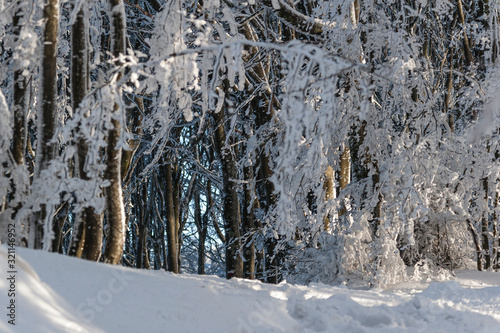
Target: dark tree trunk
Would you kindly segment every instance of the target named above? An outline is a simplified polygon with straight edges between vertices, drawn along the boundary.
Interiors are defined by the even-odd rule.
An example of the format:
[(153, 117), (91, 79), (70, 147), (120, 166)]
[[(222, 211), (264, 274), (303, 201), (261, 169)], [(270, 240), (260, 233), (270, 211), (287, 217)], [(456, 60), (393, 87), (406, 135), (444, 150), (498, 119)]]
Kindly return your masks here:
[(167, 237), (168, 255), (167, 260), (168, 266), (168, 270), (175, 273), (179, 273), (178, 249), (178, 240), (176, 220), (175, 216), (174, 197), (174, 184), (171, 164), (167, 164), (165, 167), (166, 193), (167, 227), (166, 225), (167, 233)]
[[(14, 97), (14, 106), (13, 110), (14, 116), (13, 130), (12, 147), (12, 152), (14, 160), (17, 165), (24, 165), (25, 163), (26, 142), (27, 132), (26, 130), (27, 126), (27, 111), (28, 107), (27, 94), (27, 77), (23, 75), (24, 68), (15, 68), (13, 93)], [(20, 7), (18, 3), (18, 7), (13, 18), (13, 33), (15, 37), (15, 43), (19, 42), (22, 25), (22, 21), (24, 17), (24, 8)]]
[(175, 231), (177, 239), (176, 238), (177, 250), (176, 254), (177, 256), (177, 265), (178, 269), (177, 273), (180, 273), (181, 265), (181, 256), (180, 256), (182, 244), (182, 234), (183, 225), (181, 228), (181, 218), (182, 214), (181, 210), (180, 193), (181, 193), (180, 184), (181, 179), (179, 165), (172, 166), (173, 195), (173, 201), (174, 205), (173, 207), (174, 211), (174, 215)]
[[(241, 219), (237, 186), (234, 180), (238, 179), (235, 153), (226, 145), (225, 114), (225, 107), (217, 113), (213, 113), (215, 124), (215, 138), (216, 148), (222, 165), (223, 187), (222, 191), (223, 203), (223, 216), (225, 233), (226, 261), (226, 278), (239, 277), (243, 277), (243, 261), (239, 252), (241, 248), (241, 242), (240, 227)], [(225, 86), (229, 85), (226, 82)]]
[[(42, 83), (41, 88), (41, 94), (42, 98), (41, 107), (38, 117), (38, 127), (37, 160), (35, 171), (35, 178), (40, 178), (42, 171), (47, 169), (50, 163), (56, 155), (57, 144), (53, 141), (56, 127), (57, 111), (57, 66), (56, 62), (57, 56), (57, 46), (59, 22), (59, 0), (47, 0), (45, 3), (43, 14), (46, 21), (43, 36), (43, 56), (41, 72)], [(34, 241), (34, 248), (39, 249), (43, 247), (50, 248), (49, 244), (43, 244), (44, 234), (44, 224), (50, 220), (49, 209), (46, 204), (42, 204), (40, 213), (36, 213), (34, 230), (35, 234)]]
[(482, 259), (482, 254), (479, 236), (476, 231), (470, 220), (467, 220), (468, 227), (470, 232), (471, 232), (475, 247), (477, 256), (477, 267), (478, 271), (482, 271), (483, 270)]
[(205, 274), (205, 244), (207, 235), (208, 217), (208, 208), (203, 217), (201, 213), (200, 196), (199, 190), (196, 190), (194, 194), (195, 212), (195, 222), (197, 226), (198, 232), (198, 274), (202, 275)]
[(254, 210), (255, 193), (253, 183), (253, 169), (252, 165), (246, 165), (244, 168), (244, 176), (245, 180), (244, 189), (244, 194), (242, 220), (242, 227), (245, 241), (243, 246), (244, 264), (244, 277), (250, 279), (255, 279), (255, 248), (253, 239), (255, 235)]
[[(22, 53), (17, 56), (21, 58), (14, 62), (14, 76), (13, 95), (14, 99), (13, 108), (13, 120), (12, 153), (14, 163), (18, 166), (25, 166), (26, 161), (25, 156), (27, 145), (27, 117), (29, 108), (28, 91), (28, 77), (22, 74), (27, 69), (18, 62), (24, 58)], [(11, 204), (12, 208), (11, 213), (11, 220), (15, 222), (19, 211), (22, 207), (22, 194), (28, 195), (28, 183), (19, 186), (12, 183), (11, 190)], [(13, 19), (13, 26), (14, 44), (18, 46), (21, 42), (21, 30), (25, 20), (25, 11), (29, 9), (23, 7), (22, 2), (16, 1), (16, 7)], [(0, 203), (0, 212), (6, 209), (8, 204), (7, 197), (3, 197)], [(4, 241), (3, 237), (7, 237), (7, 234), (0, 236)]]
[[(481, 223), (481, 231), (482, 247), (484, 262), (483, 269), (489, 269), (491, 266), (490, 245), (489, 242), (489, 224), (488, 213), (484, 212), (483, 211), (483, 215)], [(488, 176), (482, 179), (484, 194), (484, 198), (486, 202), (486, 208), (488, 204), (488, 199), (489, 195), (488, 194), (489, 190), (488, 181)]]
[(63, 227), (67, 220), (68, 216), (68, 203), (66, 202), (59, 207), (54, 217), (53, 226), (54, 234), (54, 238), (52, 242), (52, 252), (62, 253), (62, 245)]

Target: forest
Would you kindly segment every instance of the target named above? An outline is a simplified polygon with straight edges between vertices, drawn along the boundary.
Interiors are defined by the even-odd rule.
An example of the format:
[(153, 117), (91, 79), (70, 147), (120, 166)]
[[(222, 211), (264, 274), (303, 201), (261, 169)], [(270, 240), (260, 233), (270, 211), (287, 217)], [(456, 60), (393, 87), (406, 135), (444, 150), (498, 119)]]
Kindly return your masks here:
[(0, 0), (0, 242), (113, 264), (146, 269), (253, 279), (269, 283), (284, 281), (301, 284), (313, 282), (336, 284), (358, 279), (371, 286), (382, 286), (407, 280), (407, 268), (424, 267), (435, 272), (454, 271), (473, 263), (478, 270), (500, 270), (499, 178), (500, 36), (498, 1), (478, 0), (247, 0)]

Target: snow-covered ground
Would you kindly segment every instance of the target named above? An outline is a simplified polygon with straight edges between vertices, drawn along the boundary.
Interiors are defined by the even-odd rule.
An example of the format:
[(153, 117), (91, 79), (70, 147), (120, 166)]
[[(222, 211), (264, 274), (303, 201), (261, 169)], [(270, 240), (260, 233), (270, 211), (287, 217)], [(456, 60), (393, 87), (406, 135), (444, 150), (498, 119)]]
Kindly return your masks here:
[(447, 332), (500, 332), (500, 273), (467, 271), (458, 272), (452, 281), (424, 283), (411, 282), (374, 290), (352, 289), (315, 284), (306, 287), (287, 284), (267, 285), (259, 282), (235, 279), (228, 281), (213, 276), (175, 275), (161, 271), (136, 270), (85, 261), (56, 254), (17, 248), (16, 263), (16, 326), (8, 324), (7, 308), (9, 300), (7, 296), (10, 283), (6, 274), (6, 248), (0, 245), (0, 266), (3, 273), (0, 284), (3, 313), (0, 328), (0, 332), (120, 332), (354, 332)]

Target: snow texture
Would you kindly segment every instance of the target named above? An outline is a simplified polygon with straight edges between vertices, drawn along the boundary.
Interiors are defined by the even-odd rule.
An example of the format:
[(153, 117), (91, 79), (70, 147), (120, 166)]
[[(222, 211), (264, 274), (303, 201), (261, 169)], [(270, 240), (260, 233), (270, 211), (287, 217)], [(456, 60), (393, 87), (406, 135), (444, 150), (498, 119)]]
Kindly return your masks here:
[[(0, 323), (0, 332), (247, 332), (454, 332), (500, 332), (500, 273), (468, 271), (461, 271), (449, 282), (431, 282), (415, 281), (390, 286), (385, 289), (372, 289), (335, 287), (319, 284), (296, 286), (285, 283), (270, 285), (254, 281), (235, 279), (228, 281), (213, 276), (175, 275), (161, 271), (136, 270), (80, 260), (56, 254), (19, 248), (17, 252), (17, 313), (16, 326), (8, 325), (5, 317)], [(7, 280), (3, 275), (0, 284), (2, 304), (6, 304)], [(0, 266), (7, 267), (5, 246), (0, 246)]]

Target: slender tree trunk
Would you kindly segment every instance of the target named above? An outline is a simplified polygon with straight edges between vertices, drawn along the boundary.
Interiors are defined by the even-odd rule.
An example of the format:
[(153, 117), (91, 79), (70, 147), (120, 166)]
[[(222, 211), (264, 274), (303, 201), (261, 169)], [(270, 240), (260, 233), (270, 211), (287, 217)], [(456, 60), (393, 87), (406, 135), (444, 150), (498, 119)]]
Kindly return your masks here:
[[(25, 166), (26, 162), (25, 158), (27, 141), (27, 119), (29, 107), (28, 90), (28, 76), (22, 73), (27, 70), (20, 62), (24, 58), (22, 52), (16, 51), (17, 46), (22, 43), (21, 36), (22, 27), (26, 19), (25, 12), (30, 9), (25, 8), (25, 3), (20, 1), (16, 1), (15, 13), (13, 19), (14, 50), (17, 54), (18, 60), (14, 62), (14, 74), (13, 95), (14, 99), (13, 108), (13, 125), (12, 148), (11, 152), (15, 163), (18, 167), (22, 166), (24, 171), (29, 174), (28, 170)], [(18, 213), (22, 207), (23, 203), (23, 196), (27, 196), (29, 183), (27, 181), (21, 184), (16, 185), (12, 183), (11, 190), (10, 203), (7, 199), (7, 195), (1, 198), (0, 206), (0, 212), (7, 208), (8, 203), (12, 207), (10, 219), (16, 224), (16, 230), (22, 230), (20, 226), (28, 221), (16, 222)], [(7, 232), (3, 235), (0, 235), (0, 239), (6, 242)], [(17, 239), (24, 239), (20, 232)]]
[(142, 241), (144, 245), (143, 258), (143, 268), (148, 270), (151, 269), (151, 265), (149, 256), (150, 250), (149, 252), (148, 241), (149, 230), (147, 226), (144, 227), (143, 235), (143, 239)]
[(203, 217), (201, 213), (200, 195), (199, 190), (195, 190), (194, 196), (195, 210), (194, 215), (195, 219), (195, 223), (198, 229), (198, 274), (202, 275), (205, 274), (205, 245), (207, 234), (208, 218), (209, 212), (208, 207)]
[(339, 184), (340, 190), (345, 189), (347, 185), (348, 185), (350, 181), (351, 169), (350, 150), (348, 146), (345, 146), (341, 154), (340, 165)]
[[(243, 262), (239, 251), (241, 248), (241, 241), (240, 228), (241, 218), (237, 186), (234, 180), (238, 179), (236, 162), (234, 152), (226, 144), (225, 115), (225, 107), (217, 113), (213, 114), (215, 125), (216, 146), (222, 166), (223, 186), (222, 194), (223, 200), (223, 214), (225, 234), (226, 260), (226, 278), (239, 277), (243, 277)], [(227, 87), (227, 83), (223, 84)]]
[[(257, 182), (263, 185), (263, 189), (262, 194), (259, 198), (259, 207), (266, 213), (270, 213), (276, 204), (276, 197), (274, 185), (271, 179), (273, 175), (271, 156), (265, 150), (263, 145), (262, 145), (260, 154), (257, 159), (256, 167), (259, 171), (257, 175)], [(264, 260), (261, 267), (264, 272), (265, 269), (266, 281), (269, 283), (278, 283), (280, 280), (280, 269), (283, 258), (283, 253), (279, 252), (275, 252), (278, 239), (272, 238), (267, 238), (265, 245), (264, 253), (261, 254)], [(269, 103), (267, 107), (259, 106), (259, 100), (256, 99), (251, 103), (256, 117), (257, 128), (262, 128), (266, 126), (272, 126), (271, 122), (273, 121), (275, 113), (273, 104), (275, 99), (272, 93), (269, 96)], [(267, 140), (275, 140), (274, 135)]]
[(178, 242), (176, 220), (175, 216), (174, 197), (174, 184), (171, 164), (167, 164), (165, 167), (166, 192), (167, 227), (166, 225), (167, 233), (168, 255), (167, 261), (168, 263), (168, 270), (175, 273), (179, 273), (178, 250)]
[(380, 172), (378, 167), (378, 163), (375, 161), (373, 161), (373, 164), (375, 171), (372, 175), (372, 184), (374, 193), (379, 192), (378, 195), (378, 199), (373, 211), (374, 234), (377, 235), (377, 233), (382, 223), (381, 216), (382, 218), (382, 200), (383, 198), (381, 193), (380, 192)]
[[(325, 201), (329, 201), (330, 200), (335, 199), (336, 195), (335, 190), (335, 172), (332, 167), (328, 166), (325, 175), (324, 185), (323, 186), (325, 194)], [(330, 228), (332, 214), (328, 214), (324, 219), (324, 224), (323, 228), (325, 232), (329, 232)]]
[(255, 279), (255, 248), (253, 238), (254, 240), (255, 227), (254, 218), (255, 220), (254, 211), (255, 202), (253, 183), (253, 165), (246, 165), (244, 168), (244, 178), (246, 182), (244, 185), (244, 194), (242, 220), (245, 242), (243, 246), (244, 262), (244, 277), (250, 279)]
[(467, 66), (470, 66), (474, 61), (473, 55), (471, 50), (466, 28), (465, 19), (463, 11), (462, 0), (457, 0), (457, 6), (459, 17), (460, 22), (462, 26), (463, 36), (463, 49), (465, 58), (465, 62)]
[[(72, 60), (71, 64), (73, 109), (83, 118), (86, 110), (82, 110), (78, 107), (88, 93), (89, 78), (88, 63), (88, 33), (85, 22), (88, 21), (86, 3), (84, 2), (78, 13), (74, 24), (72, 27)], [(85, 238), (83, 241), (83, 246), (82, 257), (89, 260), (98, 261), (101, 255), (103, 242), (103, 228), (102, 215), (96, 213), (93, 207), (84, 207), (82, 212), (77, 215), (78, 223), (83, 223), (83, 227), (85, 231)], [(78, 140), (77, 149), (77, 163), (78, 175), (81, 179), (86, 181), (90, 179), (85, 168), (88, 152), (88, 145), (86, 139), (82, 134), (82, 129), (78, 127), (76, 136)], [(83, 236), (77, 231), (78, 238)], [(77, 237), (74, 241), (81, 243)]]
[[(105, 262), (113, 264), (119, 263), (123, 253), (123, 249), (125, 241), (125, 218), (121, 178), (121, 149), (118, 144), (123, 130), (119, 119), (120, 107), (116, 103), (113, 108), (114, 117), (112, 119), (112, 124), (113, 128), (109, 130), (107, 142), (107, 152), (105, 178), (111, 183), (105, 190), (107, 208), (107, 219), (109, 227), (107, 238), (104, 258)], [(125, 54), (125, 37), (126, 31), (124, 6), (122, 0), (110, 0), (110, 4), (111, 50), (114, 57), (118, 57), (121, 54)], [(118, 89), (118, 94), (121, 94), (121, 89)]]
[(155, 221), (154, 226), (154, 237), (153, 241), (154, 257), (154, 270), (158, 270), (162, 269), (162, 256), (163, 250), (162, 252), (163, 231), (161, 221)]
[[(445, 106), (445, 112), (447, 113), (448, 117), (448, 126), (449, 126), (452, 133), (455, 131), (454, 120), (454, 116), (452, 112), (452, 107), (453, 85), (453, 74), (451, 70), (448, 74), (446, 82)], [(451, 54), (450, 57), (450, 68), (453, 69), (453, 54)]]
[[(12, 146), (12, 153), (14, 160), (17, 165), (24, 165), (25, 163), (26, 142), (27, 134), (27, 110), (29, 106), (27, 99), (27, 76), (23, 75), (25, 68), (21, 68), (20, 65), (17, 65), (14, 74), (14, 84), (13, 88), (14, 102), (14, 106), (13, 110), (14, 116)], [(18, 2), (18, 7), (13, 18), (13, 33), (15, 37), (15, 43), (18, 44), (21, 36), (22, 21), (25, 14), (20, 2)]]
[(493, 248), (492, 263), (493, 267), (495, 270), (500, 269), (500, 238), (498, 224), (498, 212), (497, 214), (499, 199), (499, 194), (498, 189), (496, 190), (494, 206), (493, 223)]
[[(207, 205), (206, 210), (201, 220), (202, 225), (202, 233), (198, 235), (200, 236), (198, 263), (198, 274), (205, 274), (205, 256), (206, 258), (205, 249), (206, 238), (207, 236), (209, 219), (211, 218), (215, 221), (213, 210), (214, 202), (212, 196), (212, 184), (210, 179), (208, 178), (206, 188), (206, 195)], [(217, 228), (219, 236), (223, 236), (217, 224)], [(221, 238), (221, 242), (225, 242), (225, 238)]]
[[(338, 178), (339, 184), (339, 193), (344, 189), (345, 189), (350, 182), (351, 170), (351, 166), (350, 149), (347, 144), (346, 144), (342, 151), (340, 158), (340, 171), (338, 175), (339, 179)], [(340, 216), (344, 215), (346, 212), (345, 202), (341, 207), (339, 213)]]
[[(482, 247), (484, 262), (483, 269), (489, 269), (491, 266), (490, 245), (489, 242), (489, 228), (488, 213), (484, 212), (483, 211), (483, 215), (481, 223), (481, 231)], [(487, 208), (488, 205), (488, 191), (489, 193), (488, 186), (488, 177), (484, 177), (482, 180), (482, 185), (483, 185), (485, 204)]]
[(482, 271), (483, 270), (482, 259), (482, 254), (479, 236), (473, 226), (470, 220), (466, 220), (470, 231), (472, 235), (476, 251), (477, 257), (477, 267), (478, 271)]
[[(46, 0), (44, 7), (44, 18), (46, 22), (43, 35), (43, 56), (41, 72), (42, 83), (41, 93), (42, 99), (40, 112), (38, 114), (39, 121), (38, 126), (37, 161), (35, 171), (35, 178), (40, 179), (42, 171), (48, 169), (49, 163), (53, 160), (56, 155), (57, 144), (53, 141), (56, 127), (57, 111), (57, 46), (59, 22), (59, 0)], [(50, 209), (46, 204), (42, 204), (40, 213), (36, 213), (34, 230), (35, 234), (34, 241), (34, 248), (50, 250), (51, 244), (44, 244), (44, 238), (49, 239), (51, 235), (45, 235), (45, 232), (51, 232), (50, 221), (52, 217), (48, 216)]]
[(181, 218), (182, 214), (181, 210), (180, 195), (181, 190), (180, 187), (180, 182), (181, 178), (180, 174), (179, 165), (173, 166), (172, 170), (173, 192), (173, 202), (175, 230), (177, 250), (176, 254), (178, 271), (177, 273), (180, 273), (181, 267), (181, 257), (182, 237)]
[[(147, 252), (147, 223), (148, 215), (147, 217), (148, 193), (148, 182), (144, 182), (141, 187), (141, 192), (137, 195), (137, 199), (140, 203), (139, 207), (137, 207), (139, 212), (138, 217), (139, 221), (137, 221), (138, 229), (138, 239), (136, 253), (136, 268), (145, 268), (145, 261), (144, 259)], [(139, 197), (142, 195), (142, 198)]]

